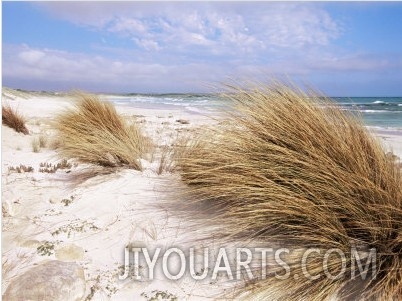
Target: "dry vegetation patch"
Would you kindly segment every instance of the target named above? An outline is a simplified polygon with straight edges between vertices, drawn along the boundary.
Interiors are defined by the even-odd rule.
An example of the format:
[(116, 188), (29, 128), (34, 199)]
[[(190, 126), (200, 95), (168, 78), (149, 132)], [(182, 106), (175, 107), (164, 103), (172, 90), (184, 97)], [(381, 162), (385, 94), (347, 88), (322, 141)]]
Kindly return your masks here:
[(80, 93), (75, 95), (77, 100), (74, 108), (65, 112), (56, 118), (56, 127), (60, 139), (62, 142), (57, 149), (62, 158), (74, 158), (82, 162), (105, 166), (128, 166), (134, 169), (141, 170), (142, 168), (140, 160), (151, 146), (149, 139), (145, 137), (137, 124), (128, 125), (124, 118), (117, 113), (113, 105), (110, 103), (99, 100), (97, 96)]
[(34, 168), (32, 166), (28, 166), (21, 164), (18, 166), (12, 166), (8, 167), (8, 171), (10, 172), (23, 173), (30, 172), (34, 172)]
[[(342, 110), (331, 100), (312, 93), (306, 93), (293, 86), (274, 84), (270, 86), (257, 85), (250, 88), (229, 87), (229, 92), (224, 95), (236, 104), (236, 109), (225, 123), (190, 143), (189, 148), (178, 156), (178, 166), (182, 179), (188, 185), (185, 193), (188, 203), (179, 205), (191, 211), (193, 206), (197, 209), (189, 215), (192, 219), (204, 212), (206, 216), (199, 230), (212, 225), (218, 226), (220, 232), (213, 234), (227, 240), (251, 241), (278, 245), (295, 251), (287, 258), (292, 274), (285, 280), (276, 280), (273, 268), (267, 278), (245, 287), (246, 296), (253, 300), (329, 300), (336, 294), (340, 300), (352, 300), (396, 300), (402, 297), (402, 192), (401, 171), (375, 138), (366, 129), (358, 118)], [(303, 276), (301, 263), (304, 249), (319, 248), (322, 252), (311, 257), (309, 268), (311, 273), (324, 275), (323, 256), (326, 250), (337, 248), (346, 255), (346, 270), (344, 276), (334, 280), (324, 276), (311, 280)], [(376, 278), (367, 277), (365, 281), (352, 281), (351, 276), (352, 246), (366, 254), (371, 248), (376, 248), (378, 273)], [(334, 276), (342, 269), (341, 257), (331, 256), (326, 266)], [(372, 272), (372, 265), (367, 274)]]
[(25, 118), (9, 105), (2, 105), (2, 124), (3, 124), (13, 129), (17, 132), (18, 132), (22, 133), (26, 135), (30, 133), (29, 132), (25, 124)]

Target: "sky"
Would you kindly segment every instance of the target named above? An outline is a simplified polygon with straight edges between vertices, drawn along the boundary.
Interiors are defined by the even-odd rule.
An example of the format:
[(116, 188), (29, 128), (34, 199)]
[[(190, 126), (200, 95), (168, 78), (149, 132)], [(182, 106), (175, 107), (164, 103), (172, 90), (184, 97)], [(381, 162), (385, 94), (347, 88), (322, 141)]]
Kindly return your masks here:
[(31, 90), (66, 91), (77, 89), (93, 92), (126, 93), (191, 93), (210, 92), (212, 87), (231, 81), (268, 81), (272, 78), (287, 78), (301, 85), (307, 85), (330, 96), (402, 96), (402, 2), (310, 2), (230, 1), (218, 2), (126, 1), (122, 2), (88, 1), (66, 1), (24, 2), (2, 1), (2, 84), (7, 87)]

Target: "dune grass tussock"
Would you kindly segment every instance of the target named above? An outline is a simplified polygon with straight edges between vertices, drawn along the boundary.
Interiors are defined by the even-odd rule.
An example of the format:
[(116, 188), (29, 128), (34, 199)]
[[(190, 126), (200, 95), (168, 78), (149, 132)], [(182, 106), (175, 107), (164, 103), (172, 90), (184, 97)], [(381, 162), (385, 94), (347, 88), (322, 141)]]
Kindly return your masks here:
[(25, 120), (22, 115), (21, 115), (14, 109), (9, 105), (2, 105), (2, 124), (3, 124), (13, 129), (17, 132), (22, 133), (26, 135), (30, 133), (29, 132), (25, 124)]
[(150, 140), (142, 134), (141, 129), (136, 125), (129, 125), (116, 111), (113, 104), (99, 100), (97, 96), (80, 93), (76, 94), (77, 101), (74, 108), (65, 112), (57, 117), (55, 124), (59, 137), (62, 142), (57, 149), (58, 153), (64, 158), (74, 158), (82, 162), (111, 167), (120, 166), (126, 166), (138, 170), (142, 169), (140, 160), (151, 146)]
[(34, 137), (31, 142), (32, 150), (35, 153), (41, 152), (39, 151), (41, 150), (39, 138), (35, 137)]
[[(311, 93), (306, 93), (291, 85), (274, 84), (263, 86), (256, 86), (249, 89), (233, 87), (224, 95), (235, 103), (236, 107), (223, 125), (199, 137), (176, 159), (182, 180), (186, 185), (187, 211), (193, 206), (210, 216), (204, 223), (219, 226), (219, 233), (213, 234), (229, 241), (246, 240), (262, 243), (274, 244), (294, 250), (320, 249), (321, 253), (312, 255), (308, 267), (312, 275), (321, 274), (317, 279), (311, 280), (303, 278), (302, 251), (293, 252), (289, 255), (288, 262), (292, 274), (285, 281), (270, 277), (245, 287), (245, 296), (253, 300), (330, 300), (334, 295), (340, 300), (396, 300), (402, 298), (402, 192), (401, 171), (385, 152), (381, 145), (366, 129), (358, 118), (342, 110), (330, 100)], [(351, 280), (352, 247), (367, 255), (374, 248), (376, 252), (376, 278), (367, 277), (365, 281)], [(342, 277), (331, 279), (324, 276), (323, 255), (332, 248), (340, 249), (346, 256), (346, 270)], [(341, 257), (331, 256), (326, 267), (335, 275), (342, 269)], [(293, 273), (299, 275), (298, 281), (293, 277)], [(370, 266), (369, 275), (375, 267)]]

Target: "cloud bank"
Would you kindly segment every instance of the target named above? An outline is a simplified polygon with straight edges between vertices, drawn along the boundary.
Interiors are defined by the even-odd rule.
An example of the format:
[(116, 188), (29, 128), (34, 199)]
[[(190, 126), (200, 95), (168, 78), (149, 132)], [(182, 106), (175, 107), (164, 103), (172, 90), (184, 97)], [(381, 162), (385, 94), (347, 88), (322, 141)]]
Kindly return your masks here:
[(334, 19), (322, 5), (315, 3), (241, 2), (49, 2), (34, 3), (36, 8), (46, 13), (49, 17), (67, 22), (86, 31), (90, 31), (99, 36), (99, 43), (88, 45), (88, 50), (79, 53), (66, 49), (53, 49), (33, 47), (28, 44), (3, 46), (3, 76), (10, 82), (16, 82), (20, 79), (33, 84), (44, 83), (57, 89), (84, 88), (122, 92), (134, 91), (143, 92), (196, 92), (206, 90), (208, 85), (232, 78), (250, 77), (255, 78), (278, 74), (307, 79), (314, 78), (314, 74), (326, 73), (384, 71), (402, 67), (402, 57), (373, 57), (364, 53), (349, 52), (336, 43), (346, 29), (342, 21)]

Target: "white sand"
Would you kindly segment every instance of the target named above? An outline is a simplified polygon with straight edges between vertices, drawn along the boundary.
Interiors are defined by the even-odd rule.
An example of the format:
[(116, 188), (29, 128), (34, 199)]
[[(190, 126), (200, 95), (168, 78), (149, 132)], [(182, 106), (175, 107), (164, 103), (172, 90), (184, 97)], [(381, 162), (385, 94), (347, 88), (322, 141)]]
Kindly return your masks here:
[[(81, 164), (72, 168), (70, 172), (59, 170), (53, 174), (39, 172), (40, 162), (55, 163), (60, 161), (55, 151), (47, 147), (33, 153), (32, 140), (42, 135), (51, 143), (54, 132), (51, 125), (54, 116), (62, 110), (72, 105), (68, 97), (21, 96), (13, 97), (5, 97), (6, 101), (26, 118), (30, 135), (19, 134), (6, 126), (2, 126), (2, 177), (3, 229), (2, 246), (3, 274), (2, 291), (4, 292), (11, 281), (37, 263), (52, 259), (75, 261), (84, 267), (87, 284), (86, 296), (91, 295), (91, 288), (96, 290), (91, 300), (147, 300), (140, 295), (144, 293), (151, 297), (158, 291), (164, 291), (183, 300), (201, 300), (206, 299), (223, 290), (216, 284), (197, 282), (185, 276), (179, 281), (171, 281), (160, 275), (153, 281), (119, 280), (117, 275), (122, 274), (124, 248), (128, 245), (168, 248), (186, 239), (185, 225), (158, 205), (165, 197), (164, 192), (178, 177), (167, 172), (159, 176), (156, 172), (159, 164), (157, 153), (151, 162), (143, 160), (144, 172), (125, 169), (106, 175), (101, 175), (77, 184), (74, 178), (87, 167)], [(147, 133), (160, 146), (167, 145), (175, 139), (179, 132), (185, 133), (193, 127), (211, 122), (210, 118), (202, 115), (192, 115), (181, 107), (168, 109), (134, 108), (119, 106), (117, 110), (126, 116), (138, 115), (134, 119), (143, 125)], [(34, 172), (18, 173), (9, 171), (9, 167), (15, 167), (21, 164), (34, 167)], [(40, 245), (54, 247), (49, 254), (45, 254), (37, 249)], [(177, 119), (189, 120), (191, 124), (180, 124)]]
[[(4, 99), (26, 117), (30, 135), (19, 134), (2, 125), (2, 202), (3, 206), (2, 233), (3, 293), (11, 281), (37, 263), (52, 259), (77, 262), (84, 268), (87, 285), (86, 297), (91, 294), (91, 287), (94, 292), (92, 300), (146, 300), (141, 294), (153, 295), (154, 290), (164, 291), (178, 297), (178, 300), (201, 300), (212, 299), (214, 294), (222, 292), (225, 287), (219, 282), (197, 282), (187, 275), (177, 281), (170, 281), (159, 275), (158, 279), (137, 281), (132, 279), (119, 280), (117, 276), (123, 263), (124, 247), (128, 245), (145, 246), (150, 249), (159, 246), (165, 248), (172, 246), (182, 246), (186, 239), (186, 225), (158, 204), (166, 198), (165, 191), (173, 184), (178, 182), (178, 176), (168, 173), (157, 175), (158, 159), (156, 155), (153, 162), (144, 161), (144, 172), (126, 169), (107, 175), (100, 175), (82, 183), (75, 183), (76, 176), (87, 167), (81, 164), (72, 168), (68, 174), (62, 169), (53, 174), (39, 172), (40, 162), (59, 162), (55, 151), (47, 147), (33, 153), (32, 140), (42, 135), (50, 142), (54, 133), (51, 126), (52, 118), (61, 110), (71, 105), (69, 97), (20, 95), (10, 95)], [(181, 107), (164, 109), (153, 109), (143, 105), (136, 108), (118, 105), (117, 109), (126, 116), (143, 115), (135, 117), (138, 122), (142, 122), (148, 134), (160, 146), (169, 144), (176, 138), (179, 132), (185, 132), (200, 126), (214, 122), (211, 118), (198, 114), (192, 114)], [(402, 132), (380, 132), (380, 136), (388, 148), (392, 147), (397, 156), (402, 156)], [(21, 173), (9, 172), (9, 168), (21, 164), (34, 167), (34, 172)], [(189, 120), (190, 124), (179, 124), (178, 119)], [(41, 246), (50, 247), (48, 255)]]

